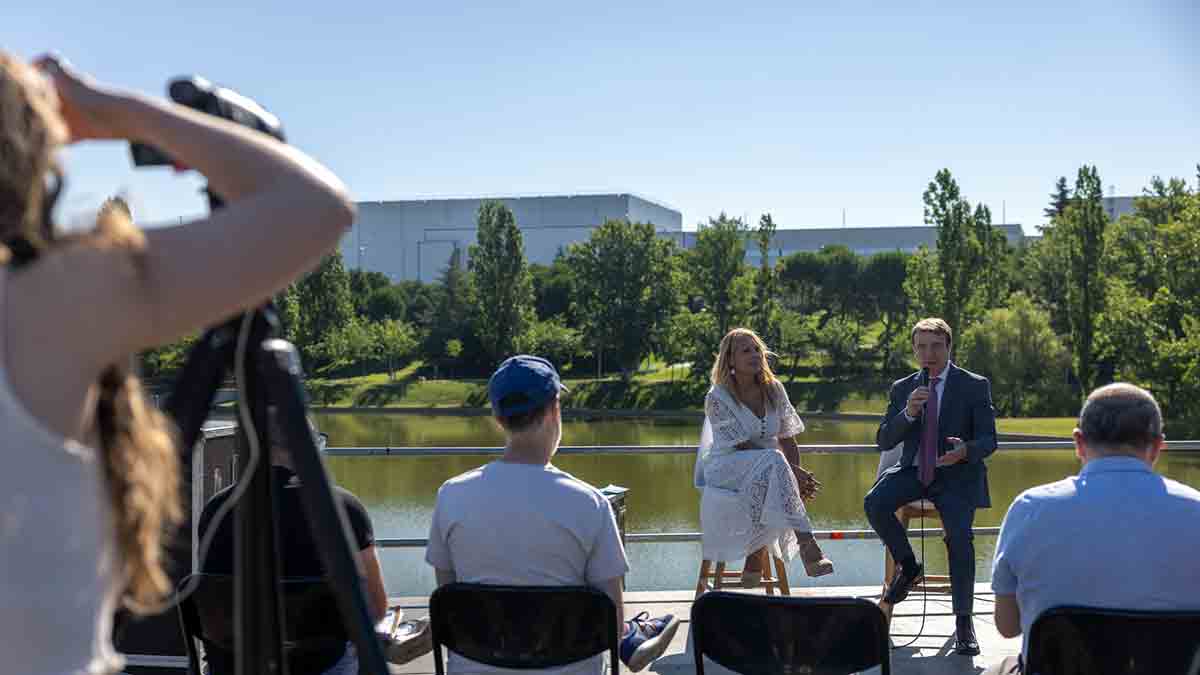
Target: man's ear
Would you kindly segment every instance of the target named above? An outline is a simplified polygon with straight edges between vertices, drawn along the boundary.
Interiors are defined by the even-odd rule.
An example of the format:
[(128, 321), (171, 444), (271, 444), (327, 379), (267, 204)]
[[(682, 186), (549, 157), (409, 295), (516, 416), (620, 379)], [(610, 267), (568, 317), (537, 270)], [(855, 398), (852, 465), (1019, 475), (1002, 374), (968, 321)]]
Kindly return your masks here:
[(1160, 434), (1152, 443), (1148, 451), (1147, 460), (1150, 466), (1153, 467), (1161, 454), (1166, 448), (1166, 440), (1165, 435)]
[(1082, 461), (1087, 461), (1086, 446), (1086, 441), (1080, 429), (1076, 427), (1073, 431), (1072, 435), (1075, 446), (1075, 455)]

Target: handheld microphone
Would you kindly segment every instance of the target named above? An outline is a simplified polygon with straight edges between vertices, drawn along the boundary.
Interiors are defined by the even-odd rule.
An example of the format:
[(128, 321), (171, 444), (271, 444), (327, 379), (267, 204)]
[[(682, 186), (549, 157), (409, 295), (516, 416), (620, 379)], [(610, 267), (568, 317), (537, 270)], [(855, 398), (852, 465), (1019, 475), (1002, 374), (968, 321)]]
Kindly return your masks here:
[[(930, 373), (928, 367), (922, 367), (919, 382), (919, 386), (928, 387), (930, 382)], [(928, 399), (926, 402), (922, 404), (922, 416), (928, 407)]]

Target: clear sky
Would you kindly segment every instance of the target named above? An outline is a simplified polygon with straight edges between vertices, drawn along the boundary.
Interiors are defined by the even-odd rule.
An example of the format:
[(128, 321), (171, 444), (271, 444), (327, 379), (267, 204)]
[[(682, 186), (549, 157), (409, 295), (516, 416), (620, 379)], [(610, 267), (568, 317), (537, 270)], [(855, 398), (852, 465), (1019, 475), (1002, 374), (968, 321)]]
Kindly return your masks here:
[[(1195, 177), (1200, 149), (1200, 3), (1196, 0), (928, 1), (732, 3), (538, 2), (461, 4), (448, 2), (190, 3), (63, 0), (51, 3), (13, 2), (4, 8), (4, 48), (28, 57), (53, 48), (103, 80), (160, 94), (171, 76), (195, 72), (255, 98), (282, 118), (290, 140), (335, 169), (360, 201), (419, 197), (633, 191), (680, 209), (687, 227), (723, 211), (754, 220), (769, 211), (781, 227), (839, 226), (844, 208), (847, 225), (913, 225), (922, 222), (921, 193), (938, 168), (950, 167), (967, 197), (1033, 232), (1056, 177), (1093, 162), (1116, 194), (1136, 194), (1152, 175)], [(65, 158), (71, 182), (60, 218), (70, 221), (118, 190), (129, 194), (139, 220), (170, 221), (202, 211), (197, 180), (159, 169), (132, 171), (124, 145), (101, 144), (71, 149)]]

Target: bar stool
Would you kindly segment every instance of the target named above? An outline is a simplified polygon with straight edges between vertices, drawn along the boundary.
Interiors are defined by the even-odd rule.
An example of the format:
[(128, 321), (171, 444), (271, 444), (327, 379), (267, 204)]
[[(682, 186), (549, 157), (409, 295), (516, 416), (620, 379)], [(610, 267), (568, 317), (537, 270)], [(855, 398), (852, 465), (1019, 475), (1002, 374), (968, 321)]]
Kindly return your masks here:
[[(743, 589), (740, 580), (742, 571), (728, 569), (726, 561), (717, 561), (713, 570), (713, 560), (703, 559), (700, 565), (696, 591), (697, 598), (710, 588), (709, 582), (712, 582), (711, 589), (716, 590), (726, 588), (726, 580), (734, 579), (732, 588)], [(785, 561), (778, 556), (770, 555), (770, 564), (764, 564), (759, 567), (763, 572), (762, 578), (755, 587), (765, 589), (766, 595), (773, 595), (777, 592), (784, 596), (790, 596), (790, 589)], [(759, 557), (767, 557), (767, 551), (762, 551)], [(774, 569), (774, 577), (770, 574), (772, 565)]]

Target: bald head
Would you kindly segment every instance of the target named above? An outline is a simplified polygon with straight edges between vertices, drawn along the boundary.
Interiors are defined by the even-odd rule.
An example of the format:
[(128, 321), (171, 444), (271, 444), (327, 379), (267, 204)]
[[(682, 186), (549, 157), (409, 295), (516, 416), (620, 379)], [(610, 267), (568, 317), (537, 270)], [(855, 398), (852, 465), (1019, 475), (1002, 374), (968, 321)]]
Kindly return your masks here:
[(1092, 392), (1081, 410), (1076, 437), (1077, 444), (1082, 441), (1092, 455), (1135, 454), (1140, 455), (1156, 449), (1161, 445), (1163, 426), (1162, 414), (1158, 404), (1148, 391), (1129, 383), (1115, 383), (1100, 388)]

